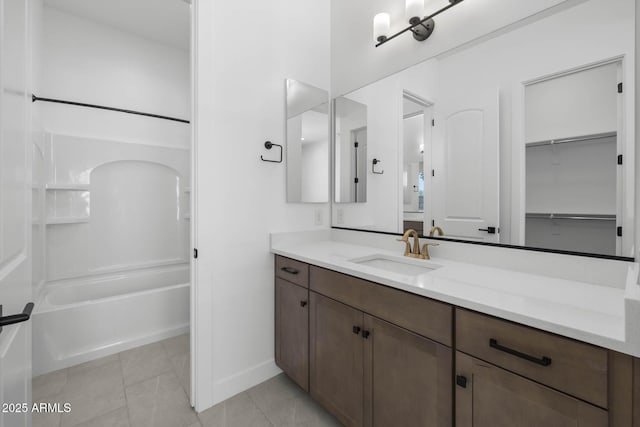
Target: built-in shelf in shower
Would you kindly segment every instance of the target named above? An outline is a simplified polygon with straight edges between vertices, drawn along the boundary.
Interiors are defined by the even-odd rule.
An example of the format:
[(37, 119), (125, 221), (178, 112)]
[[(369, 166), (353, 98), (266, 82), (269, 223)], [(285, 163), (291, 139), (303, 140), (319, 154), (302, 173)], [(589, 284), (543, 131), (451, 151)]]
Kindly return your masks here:
[(184, 214), (183, 217), (186, 220), (190, 220), (191, 218), (191, 214)]
[(191, 193), (191, 188), (189, 187), (185, 187), (184, 189), (184, 193)]
[(79, 216), (77, 217), (67, 217), (49, 218), (45, 221), (47, 225), (59, 225), (72, 224), (89, 223), (89, 216)]
[(46, 187), (47, 190), (54, 191), (58, 190), (61, 191), (89, 191), (89, 185), (85, 184), (47, 184)]

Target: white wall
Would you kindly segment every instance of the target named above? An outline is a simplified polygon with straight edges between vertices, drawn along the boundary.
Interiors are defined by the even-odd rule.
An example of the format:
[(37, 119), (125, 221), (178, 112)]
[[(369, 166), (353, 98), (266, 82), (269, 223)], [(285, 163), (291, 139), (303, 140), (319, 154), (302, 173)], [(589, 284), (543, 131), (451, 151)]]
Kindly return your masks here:
[[(633, 75), (634, 79), (633, 81), (635, 89), (633, 92), (635, 96), (634, 108), (635, 106), (635, 116), (630, 120), (634, 123), (640, 123), (640, 75), (637, 71), (640, 67), (640, 7), (636, 7), (635, 12), (635, 60), (633, 64), (635, 67)], [(640, 230), (640, 185), (636, 185), (635, 190), (635, 209), (630, 209), (628, 213), (632, 215), (635, 213), (635, 230)], [(635, 165), (640, 165), (640, 149), (635, 150), (635, 155), (628, 156), (629, 160), (635, 163)], [(635, 173), (632, 177), (636, 183), (640, 183), (640, 167), (635, 167)], [(635, 232), (635, 252), (640, 246), (640, 232)], [(637, 133), (631, 140), (638, 146)], [(632, 80), (632, 76), (628, 76), (628, 81)]]
[[(332, 96), (343, 94), (412, 65), (483, 37), (514, 23), (519, 26), (529, 17), (536, 19), (555, 8), (562, 8), (577, 4), (585, 0), (512, 0), (507, 2), (499, 0), (468, 1), (461, 4), (435, 18), (437, 28), (427, 42), (417, 43), (409, 33), (405, 34), (382, 46), (376, 48), (373, 39), (372, 25), (374, 14), (381, 12), (391, 13), (391, 31), (396, 32), (407, 26), (404, 16), (404, 2), (395, 0), (331, 0), (331, 48)], [(429, 8), (426, 13), (448, 4), (447, 0), (429, 1)]]
[[(145, 39), (139, 36), (63, 12), (50, 7), (44, 7), (44, 39), (41, 82), (36, 95), (41, 96), (102, 105), (181, 118), (190, 120), (190, 95), (189, 52)], [(35, 104), (40, 112), (43, 129), (54, 133), (177, 147), (189, 147), (190, 126), (181, 123), (114, 112), (39, 102)]]
[[(199, 257), (195, 267), (197, 280), (194, 288), (196, 389), (195, 406), (198, 412), (279, 372), (274, 363), (274, 274), (273, 256), (269, 253), (269, 231), (327, 228), (328, 205), (287, 204), (285, 190), (285, 164), (265, 163), (260, 160), (260, 154), (269, 155), (263, 145), (265, 140), (282, 143), (285, 137), (285, 94), (282, 82), (288, 77), (319, 87), (329, 87), (329, 65), (328, 3), (311, 0), (290, 0), (234, 2), (222, 0), (195, 1), (195, 61), (196, 85), (194, 121), (196, 167), (197, 239)], [(314, 214), (319, 208), (324, 219), (322, 226), (314, 226)]]

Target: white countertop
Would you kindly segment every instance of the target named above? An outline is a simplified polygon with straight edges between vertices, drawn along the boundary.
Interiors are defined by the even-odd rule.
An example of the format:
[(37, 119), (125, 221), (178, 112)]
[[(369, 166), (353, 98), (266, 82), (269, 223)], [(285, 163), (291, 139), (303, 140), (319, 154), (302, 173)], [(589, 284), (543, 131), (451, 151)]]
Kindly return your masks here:
[(403, 260), (401, 247), (394, 251), (331, 240), (320, 240), (305, 242), (300, 239), (284, 239), (276, 241), (272, 240), (271, 252), (280, 255), (395, 288), (572, 338), (614, 350), (640, 357), (640, 340), (635, 339), (637, 332), (627, 333), (626, 325), (640, 325), (634, 321), (639, 317), (631, 314), (625, 315), (632, 307), (640, 307), (637, 279), (637, 268), (630, 268), (626, 287), (603, 286), (492, 267), (471, 264), (434, 257), (430, 261), (412, 260), (441, 266), (430, 272), (413, 276), (399, 274), (349, 261), (378, 254)]

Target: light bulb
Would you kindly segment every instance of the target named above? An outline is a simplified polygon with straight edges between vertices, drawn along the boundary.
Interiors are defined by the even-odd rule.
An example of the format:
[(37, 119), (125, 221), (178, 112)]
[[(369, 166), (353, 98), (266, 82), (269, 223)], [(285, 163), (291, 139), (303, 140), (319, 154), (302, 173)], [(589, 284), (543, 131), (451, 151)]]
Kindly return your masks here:
[(390, 15), (387, 13), (379, 13), (374, 16), (373, 27), (374, 41), (378, 43), (386, 40), (389, 33), (390, 27)]
[(422, 19), (424, 12), (424, 0), (406, 0), (406, 18), (411, 24), (415, 24), (412, 22), (413, 18), (418, 18), (418, 20)]

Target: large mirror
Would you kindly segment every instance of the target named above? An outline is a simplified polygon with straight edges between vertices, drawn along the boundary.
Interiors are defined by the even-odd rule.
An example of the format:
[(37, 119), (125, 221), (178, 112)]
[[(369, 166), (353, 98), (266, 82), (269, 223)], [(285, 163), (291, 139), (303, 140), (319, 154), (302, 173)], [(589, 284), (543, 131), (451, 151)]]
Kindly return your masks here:
[[(334, 227), (401, 233), (411, 227), (421, 234), (464, 241), (502, 244), (607, 257), (634, 257), (634, 154), (634, 93), (626, 88), (634, 85), (634, 0), (589, 0), (570, 4), (457, 49), (430, 58), (402, 70), (337, 97), (335, 103), (357, 103), (366, 132), (366, 148), (362, 180), (367, 180), (362, 200), (344, 196), (343, 189), (353, 185), (353, 175), (341, 173), (340, 163), (345, 161), (345, 131), (335, 126), (335, 201), (332, 218)], [(334, 121), (344, 121), (342, 112), (336, 107)], [(597, 36), (587, 31), (589, 27), (599, 27)], [(393, 50), (395, 40), (382, 46)]]
[(292, 79), (286, 79), (286, 157), (287, 179), (287, 201), (294, 203), (329, 203), (329, 100), (327, 91)]

